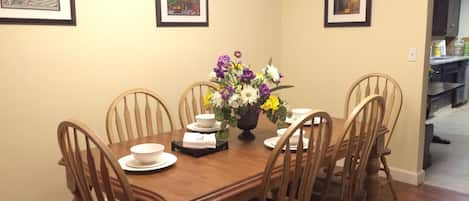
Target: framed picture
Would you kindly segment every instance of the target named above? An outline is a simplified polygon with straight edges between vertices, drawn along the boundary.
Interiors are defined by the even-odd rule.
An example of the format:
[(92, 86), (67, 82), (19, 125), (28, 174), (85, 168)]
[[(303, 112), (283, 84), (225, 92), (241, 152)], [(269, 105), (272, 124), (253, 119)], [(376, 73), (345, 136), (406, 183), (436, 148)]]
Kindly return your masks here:
[(31, 24), (54, 25), (76, 25), (75, 6), (75, 0), (0, 0), (0, 23), (5, 24)]
[(325, 18), (324, 27), (342, 27), (365, 26), (371, 26), (371, 0), (325, 0)]
[(198, 26), (208, 26), (208, 0), (156, 0), (157, 26), (160, 27), (175, 27)]

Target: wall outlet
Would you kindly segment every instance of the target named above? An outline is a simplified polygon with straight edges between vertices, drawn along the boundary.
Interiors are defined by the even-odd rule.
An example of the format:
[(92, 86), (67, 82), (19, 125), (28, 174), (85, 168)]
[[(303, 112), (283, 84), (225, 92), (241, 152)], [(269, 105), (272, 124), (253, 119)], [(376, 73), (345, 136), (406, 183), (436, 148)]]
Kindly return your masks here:
[(409, 48), (408, 56), (408, 60), (409, 62), (413, 62), (417, 61), (417, 48)]

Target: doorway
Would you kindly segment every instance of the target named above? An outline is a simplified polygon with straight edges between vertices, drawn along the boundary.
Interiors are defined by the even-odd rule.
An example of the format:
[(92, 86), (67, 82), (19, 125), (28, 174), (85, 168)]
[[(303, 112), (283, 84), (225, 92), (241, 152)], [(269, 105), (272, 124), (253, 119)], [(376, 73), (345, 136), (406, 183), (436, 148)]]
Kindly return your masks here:
[(469, 0), (434, 0), (431, 52), (428, 89), (427, 93), (426, 138), (424, 158), (425, 184), (469, 194), (469, 71)]

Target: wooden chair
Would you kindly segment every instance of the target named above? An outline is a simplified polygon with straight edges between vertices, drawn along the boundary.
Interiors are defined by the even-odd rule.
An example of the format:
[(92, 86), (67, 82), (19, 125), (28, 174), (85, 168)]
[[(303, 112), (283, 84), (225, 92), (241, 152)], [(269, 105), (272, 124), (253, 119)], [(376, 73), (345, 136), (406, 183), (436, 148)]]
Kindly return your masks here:
[[(330, 117), (326, 112), (318, 111), (313, 111), (300, 120), (293, 123), (279, 140), (277, 144), (273, 150), (265, 168), (262, 185), (263, 190), (259, 196), (260, 201), (265, 201), (268, 194), (272, 191), (276, 200), (282, 201), (286, 200), (293, 201), (310, 201), (317, 174), (330, 144), (332, 129), (332, 121)], [(309, 137), (308, 150), (298, 149), (295, 154), (290, 152), (290, 146), (285, 146), (290, 144), (290, 139), (296, 130), (300, 130), (300, 139), (304, 136)], [(304, 130), (303, 125), (306, 121), (312, 120), (315, 118), (320, 118), (322, 123), (313, 129)], [(280, 176), (280, 188), (271, 189), (272, 179), (274, 176)], [(281, 167), (277, 162), (280, 157), (283, 158)], [(299, 140), (298, 147), (303, 147), (303, 141)], [(291, 159), (293, 154), (295, 160)], [(281, 150), (285, 147), (285, 151)]]
[(381, 128), (384, 117), (385, 102), (383, 96), (373, 95), (366, 98), (353, 109), (349, 117), (346, 121), (343, 135), (337, 139), (335, 148), (332, 155), (330, 164), (326, 170), (326, 182), (321, 200), (328, 200), (329, 187), (336, 167), (336, 163), (340, 158), (337, 157), (339, 153), (345, 154), (344, 165), (340, 175), (340, 201), (364, 201), (366, 194), (366, 190), (364, 185), (367, 174), (366, 169), (368, 160), (379, 130)]
[[(152, 91), (144, 89), (131, 89), (121, 94), (113, 101), (108, 110), (106, 120), (106, 128), (108, 139), (111, 144), (113, 143), (130, 140), (141, 137), (154, 135), (160, 133), (175, 130), (172, 118), (166, 103), (159, 95)], [(129, 107), (133, 106), (133, 115), (129, 108)], [(143, 111), (140, 105), (140, 103), (144, 105)], [(169, 126), (169, 130), (164, 129)], [(124, 119), (124, 124), (122, 123), (122, 119)], [(142, 118), (142, 110), (144, 114)]]
[(388, 147), (401, 111), (403, 99), (402, 91), (398, 83), (388, 75), (376, 73), (373, 73), (362, 76), (361, 78), (354, 82), (347, 95), (345, 105), (345, 118), (349, 115), (351, 109), (357, 105), (362, 100), (366, 97), (374, 94), (384, 96), (386, 109), (383, 124), (390, 132), (386, 135), (385, 146), (385, 152), (380, 157), (383, 167), (381, 170), (385, 172), (386, 176), (386, 182), (390, 188), (394, 199), (397, 200), (397, 195), (393, 185), (393, 181), (387, 161), (386, 156), (390, 155), (391, 151)]
[(202, 82), (197, 82), (188, 87), (182, 94), (179, 100), (179, 105), (178, 109), (180, 124), (183, 129), (189, 124), (195, 121), (195, 116), (199, 114), (209, 113), (210, 109), (206, 108), (204, 105), (204, 96), (210, 89), (215, 90), (217, 87), (217, 85), (211, 82), (201, 81)]
[[(125, 175), (111, 152), (101, 140), (95, 135), (93, 131), (88, 128), (83, 124), (72, 120), (61, 122), (58, 127), (58, 141), (63, 157), (67, 169), (73, 178), (75, 185), (79, 192), (79, 196), (76, 200), (90, 201), (94, 200), (103, 201), (113, 201), (117, 198), (122, 201), (134, 201), (136, 200)], [(86, 148), (83, 151), (81, 148), (82, 146)], [(110, 179), (111, 176), (117, 179)]]

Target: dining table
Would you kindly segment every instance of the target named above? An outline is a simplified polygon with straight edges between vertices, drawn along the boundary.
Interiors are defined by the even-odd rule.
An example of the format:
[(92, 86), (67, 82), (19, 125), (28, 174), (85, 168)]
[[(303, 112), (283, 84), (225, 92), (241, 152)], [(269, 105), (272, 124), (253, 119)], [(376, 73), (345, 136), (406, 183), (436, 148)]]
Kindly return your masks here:
[[(235, 201), (250, 200), (257, 197), (261, 191), (263, 174), (267, 162), (272, 152), (271, 148), (264, 146), (264, 140), (276, 136), (277, 127), (261, 114), (257, 127), (252, 131), (257, 139), (248, 142), (239, 140), (237, 136), (242, 131), (232, 127), (228, 129), (228, 135), (227, 139), (229, 148), (225, 150), (200, 157), (194, 157), (171, 149), (171, 142), (176, 141), (182, 141), (186, 129), (181, 129), (169, 132), (108, 145), (110, 149), (117, 159), (129, 155), (131, 146), (144, 143), (156, 143), (165, 145), (165, 152), (171, 153), (177, 157), (177, 163), (167, 168), (151, 172), (126, 172), (130, 184), (138, 199), (143, 200), (170, 201)], [(380, 183), (378, 173), (380, 166), (379, 155), (384, 152), (384, 137), (387, 132), (386, 128), (380, 128), (367, 164), (367, 177), (365, 181), (367, 201), (378, 201), (382, 199), (380, 192)], [(331, 142), (327, 154), (331, 154), (344, 131), (345, 120), (340, 118), (333, 118)], [(282, 170), (281, 161), (276, 168), (275, 166), (272, 176), (279, 180)], [(344, 158), (346, 153), (338, 151), (338, 158)], [(273, 177), (273, 185), (278, 184)]]

